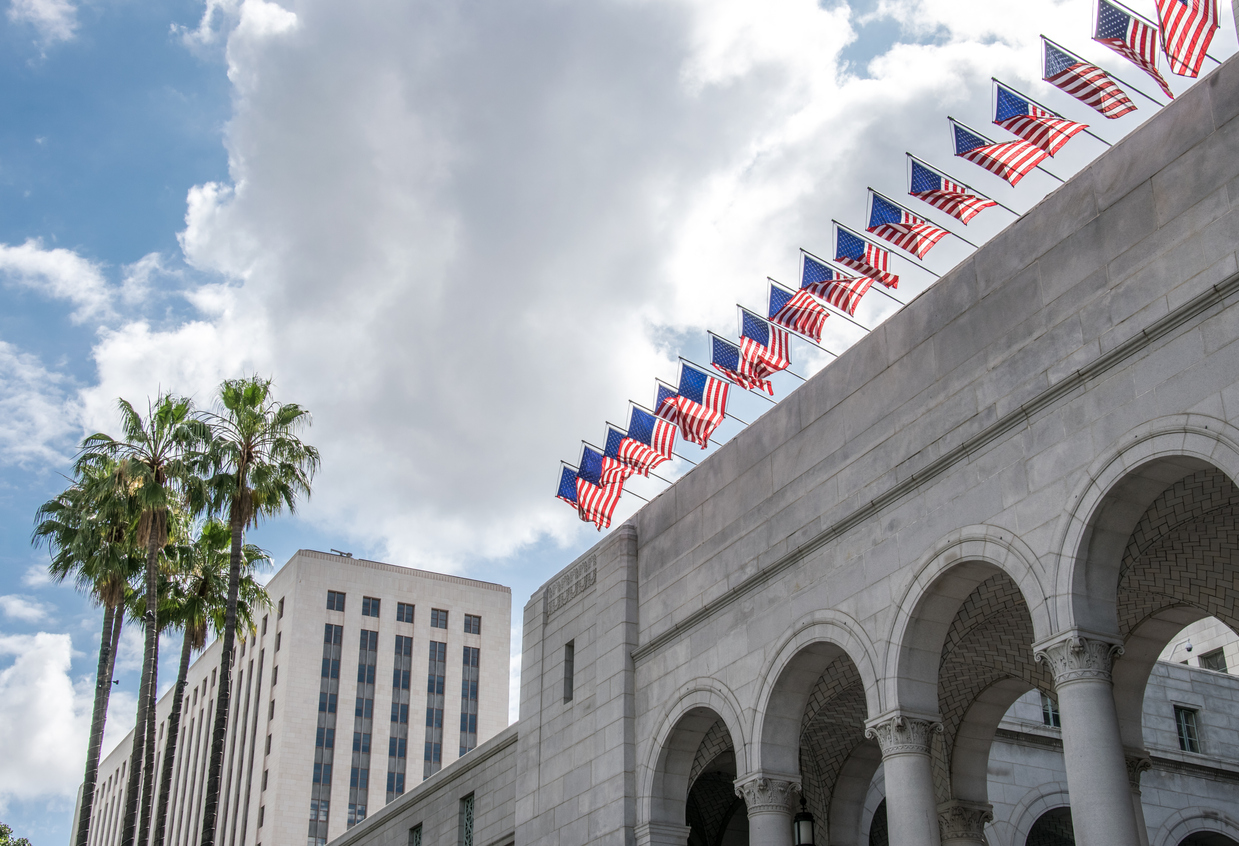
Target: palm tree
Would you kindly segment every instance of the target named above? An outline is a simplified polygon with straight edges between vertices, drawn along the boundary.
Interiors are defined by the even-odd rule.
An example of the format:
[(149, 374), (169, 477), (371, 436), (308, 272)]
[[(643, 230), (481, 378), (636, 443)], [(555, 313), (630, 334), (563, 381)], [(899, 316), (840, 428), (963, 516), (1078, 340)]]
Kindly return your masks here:
[[(210, 628), (219, 634), (225, 625), (230, 562), (230, 534), (228, 526), (218, 521), (207, 521), (202, 526), (194, 542), (176, 546), (171, 551), (176, 574), (173, 600), (176, 606), (168, 615), (183, 630), (183, 643), (161, 770), (153, 846), (163, 846), (167, 809), (188, 668), (192, 652), (204, 649)], [(254, 578), (254, 571), (271, 560), (269, 554), (254, 545), (245, 545), (242, 550), (242, 571), (236, 612), (237, 632), (253, 631), (258, 609), (271, 605), (265, 590)]]
[(312, 478), (320, 463), (319, 451), (299, 440), (298, 432), (310, 423), (309, 412), (296, 404), (280, 404), (270, 397), (271, 380), (256, 377), (224, 381), (220, 389), (220, 411), (203, 417), (211, 430), (208, 450), (211, 473), (206, 482), (213, 513), (227, 512), (231, 539), (228, 593), (222, 641), (220, 679), (212, 736), (201, 840), (202, 846), (213, 846), (219, 797), (219, 786), (230, 699), (230, 676), (245, 529), (262, 517), (275, 515), (286, 509), (293, 514), (299, 496), (309, 497)]
[(36, 547), (46, 543), (51, 551), (49, 574), (57, 583), (71, 578), (79, 588), (87, 591), (104, 609), (91, 728), (88, 744), (79, 821), (74, 841), (77, 846), (85, 846), (89, 834), (98, 767), (117, 650), (125, 613), (125, 603), (130, 581), (141, 571), (142, 555), (133, 545), (132, 526), (137, 520), (130, 498), (108, 490), (99, 482), (111, 476), (115, 469), (114, 464), (102, 462), (80, 474), (77, 482), (38, 508), (32, 542)]
[(137, 511), (136, 542), (145, 549), (145, 649), (135, 725), (135, 740), (128, 771), (121, 845), (131, 846), (135, 843), (139, 778), (143, 772), (150, 774), (154, 765), (154, 746), (137, 740), (145, 734), (151, 708), (157, 648), (158, 556), (168, 539), (169, 515), (174, 509), (183, 506), (192, 487), (193, 449), (205, 441), (206, 428), (191, 415), (192, 401), (166, 394), (158, 396), (145, 419), (126, 400), (118, 400), (123, 436), (120, 440), (99, 432), (86, 438), (74, 469), (82, 475), (108, 467), (112, 470), (100, 483), (104, 489), (127, 494)]

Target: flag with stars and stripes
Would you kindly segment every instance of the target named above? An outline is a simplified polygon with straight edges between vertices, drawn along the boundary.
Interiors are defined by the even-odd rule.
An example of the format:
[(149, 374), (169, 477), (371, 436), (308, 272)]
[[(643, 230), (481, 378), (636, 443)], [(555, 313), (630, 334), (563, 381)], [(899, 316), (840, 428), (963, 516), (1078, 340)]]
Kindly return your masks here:
[(578, 504), (577, 488), (578, 476), (577, 472), (572, 468), (566, 465), (561, 465), (561, 471), (560, 480), (556, 496), (565, 502), (576, 508)]
[(1108, 119), (1115, 119), (1134, 111), (1136, 107), (1119, 86), (1101, 69), (1075, 57), (1043, 38), (1044, 56), (1044, 66), (1043, 79), (1096, 110)]
[(745, 389), (767, 390), (773, 396), (773, 390), (770, 382), (756, 377), (750, 372), (741, 350), (740, 346), (711, 333), (711, 365), (729, 381)]
[(1173, 94), (1157, 67), (1159, 32), (1158, 28), (1135, 15), (1105, 0), (1098, 0), (1097, 24), (1094, 40), (1108, 47), (1131, 62), (1151, 77), (1167, 97), (1173, 99)]
[(830, 312), (817, 302), (809, 291), (802, 289), (793, 293), (771, 283), (770, 287), (768, 315), (771, 323), (785, 328), (811, 339), (815, 342), (820, 342), (824, 324)]
[(918, 217), (870, 189), (870, 210), (869, 221), (866, 231), (892, 243), (921, 259), (940, 240), (948, 234), (947, 230), (937, 227)]
[(1045, 150), (1025, 140), (995, 143), (951, 120), (951, 125), (955, 151), (955, 155), (978, 165), (1015, 186), (1042, 161), (1049, 155)]
[(1038, 105), (999, 82), (995, 81), (995, 112), (994, 123), (1053, 156), (1075, 135), (1087, 128), (1087, 125), (1068, 120)]
[(635, 468), (620, 458), (620, 449), (625, 436), (623, 432), (608, 425), (606, 441), (602, 457), (601, 480), (603, 484), (623, 483), (634, 474)]
[(761, 388), (773, 396), (773, 390), (768, 378), (775, 373), (784, 370), (790, 365), (789, 344), (789, 333), (784, 329), (772, 325), (757, 315), (741, 308), (740, 349), (744, 368), (750, 377), (761, 382)]
[(724, 420), (729, 388), (728, 383), (686, 364), (682, 364), (678, 391), (673, 391), (660, 383), (655, 404), (657, 416), (677, 425), (684, 439), (697, 444), (705, 449), (712, 434)]
[[(652, 470), (671, 458), (677, 427), (668, 421), (658, 418), (644, 410), (633, 406), (631, 410), (628, 430), (619, 441), (614, 458), (632, 468), (635, 472), (647, 477)], [(608, 434), (608, 455), (611, 450), (611, 429)]]
[(836, 226), (836, 261), (890, 288), (897, 288), (899, 276), (888, 272), (890, 251), (881, 248), (840, 227)]
[(580, 466), (577, 471), (577, 503), (579, 516), (583, 521), (594, 523), (599, 530), (610, 526), (613, 513), (622, 493), (623, 482), (607, 483), (603, 478), (603, 458), (602, 454), (587, 446), (583, 448)]
[(1168, 58), (1171, 70), (1178, 75), (1194, 78), (1198, 76), (1209, 45), (1219, 27), (1219, 17), (1217, 0), (1157, 0), (1158, 15), (1161, 26), (1162, 47)]
[(909, 194), (954, 217), (966, 225), (976, 214), (985, 209), (998, 204), (994, 201), (976, 194), (966, 187), (950, 180), (942, 174), (909, 156), (911, 167)]
[(803, 260), (801, 290), (808, 292), (853, 317), (862, 297), (869, 289), (873, 281), (869, 276), (845, 277), (838, 274), (831, 268), (803, 253)]

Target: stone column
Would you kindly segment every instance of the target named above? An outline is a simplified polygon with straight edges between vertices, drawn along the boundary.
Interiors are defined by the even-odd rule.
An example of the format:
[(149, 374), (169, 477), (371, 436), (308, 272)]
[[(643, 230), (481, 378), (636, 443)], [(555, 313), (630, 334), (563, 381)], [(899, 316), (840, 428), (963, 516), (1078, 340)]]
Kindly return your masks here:
[(801, 791), (800, 779), (795, 776), (777, 774), (755, 773), (744, 776), (735, 782), (735, 792), (746, 804), (749, 822), (749, 842), (755, 846), (793, 846), (791, 795)]
[(866, 737), (877, 739), (882, 752), (886, 793), (887, 817), (890, 843), (902, 846), (940, 846), (937, 805), (934, 791), (930, 751), (930, 740), (933, 733), (942, 731), (942, 725), (933, 719), (897, 713), (877, 718), (866, 725)]
[(689, 835), (691, 830), (689, 826), (657, 823), (643, 823), (635, 827), (635, 839), (637, 846), (687, 846)]
[(1141, 793), (1140, 782), (1142, 773), (1151, 769), (1152, 765), (1151, 759), (1146, 750), (1142, 749), (1125, 749), (1125, 762), (1132, 795), (1133, 807), (1138, 833), (1140, 837), (1139, 846), (1149, 846), (1149, 840)]
[(953, 800), (938, 807), (938, 816), (939, 832), (942, 846), (988, 846), (984, 833), (985, 824), (993, 820), (992, 805)]
[(1140, 843), (1113, 697), (1111, 670), (1114, 657), (1122, 653), (1122, 647), (1112, 640), (1073, 630), (1034, 645), (1035, 660), (1047, 662), (1054, 676), (1062, 727), (1065, 766), (1076, 842), (1081, 846), (1129, 846)]

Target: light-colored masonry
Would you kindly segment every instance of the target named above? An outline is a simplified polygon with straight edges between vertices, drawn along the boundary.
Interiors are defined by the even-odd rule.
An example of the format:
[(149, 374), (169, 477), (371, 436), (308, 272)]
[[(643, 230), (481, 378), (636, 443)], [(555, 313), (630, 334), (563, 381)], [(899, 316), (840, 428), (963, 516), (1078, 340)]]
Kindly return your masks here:
[[(1232, 59), (1143, 125), (671, 487), (536, 593), (525, 608), (520, 722), (341, 837), (338, 844), (792, 844), (792, 818), (803, 796), (821, 842), (837, 846), (1068, 843), (1121, 846), (1239, 842), (1239, 687), (1229, 675), (1157, 661), (1188, 624), (1208, 618), (1239, 627), (1239, 262), (1239, 59)], [(564, 684), (569, 643), (574, 661), (571, 698)]]

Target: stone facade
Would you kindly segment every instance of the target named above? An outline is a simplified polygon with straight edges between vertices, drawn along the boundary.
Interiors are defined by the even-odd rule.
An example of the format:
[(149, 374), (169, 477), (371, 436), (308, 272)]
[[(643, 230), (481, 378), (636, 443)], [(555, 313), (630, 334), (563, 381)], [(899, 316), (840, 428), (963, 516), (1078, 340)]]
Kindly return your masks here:
[[(652, 501), (533, 596), (526, 607), (511, 828), (472, 844), (789, 844), (799, 791), (817, 821), (817, 842), (835, 846), (1058, 843), (1067, 830), (1084, 846), (1178, 846), (1197, 832), (1239, 839), (1236, 750), (1222, 737), (1237, 713), (1229, 676), (1157, 661), (1187, 626), (1209, 618), (1239, 628), (1235, 528), (1239, 445), (1239, 59), (1231, 59), (1153, 117)], [(352, 831), (342, 843), (396, 842), (419, 823), (444, 830), (461, 789), (443, 798), (429, 782)], [(1196, 713), (1199, 751), (1181, 750), (1175, 707)], [(1062, 728), (1032, 721), (1046, 695)]]

